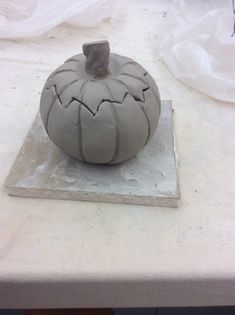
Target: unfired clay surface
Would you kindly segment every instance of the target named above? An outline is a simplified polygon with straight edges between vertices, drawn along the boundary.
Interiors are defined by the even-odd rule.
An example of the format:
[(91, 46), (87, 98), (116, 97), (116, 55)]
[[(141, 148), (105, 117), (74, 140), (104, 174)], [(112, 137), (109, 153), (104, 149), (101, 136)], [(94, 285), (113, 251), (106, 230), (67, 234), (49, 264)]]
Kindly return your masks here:
[(145, 146), (152, 137), (157, 127), (160, 114), (160, 98), (157, 86), (152, 78), (143, 67), (131, 59), (117, 54), (109, 53), (109, 44), (105, 41), (88, 44), (83, 45), (84, 55), (79, 54), (69, 59), (51, 74), (47, 80), (42, 92), (40, 108), (40, 114), (46, 130), (51, 140), (66, 153), (78, 160), (101, 164), (116, 164), (132, 158)]
[(162, 113), (159, 121), (158, 132), (154, 135), (152, 140), (137, 156), (130, 160), (116, 165), (111, 165), (107, 167), (104, 165), (92, 165), (74, 160), (67, 155), (62, 153), (48, 138), (41, 121), (40, 117), (37, 116), (28, 134), (6, 182), (6, 186), (9, 194), (17, 196), (47, 198), (78, 200), (101, 202), (124, 203), (176, 207), (179, 199), (179, 194), (174, 146), (172, 119), (172, 110), (170, 101), (162, 101)]

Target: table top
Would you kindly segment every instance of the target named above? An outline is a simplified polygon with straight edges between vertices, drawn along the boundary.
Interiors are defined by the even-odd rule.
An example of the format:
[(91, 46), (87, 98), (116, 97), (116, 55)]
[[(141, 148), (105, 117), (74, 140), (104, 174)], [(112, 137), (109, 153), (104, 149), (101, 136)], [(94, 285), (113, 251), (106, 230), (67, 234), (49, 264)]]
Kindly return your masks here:
[(63, 24), (40, 37), (32, 39), (0, 40), (1, 88), (0, 142), (1, 188), (4, 183), (25, 136), (39, 108), (40, 92), (48, 74), (69, 57), (81, 51), (82, 42), (108, 38), (112, 51), (129, 56), (143, 64), (152, 75), (158, 84), (162, 99), (171, 99), (174, 107), (174, 119), (179, 168), (180, 186), (182, 198), (178, 209), (143, 206), (9, 197), (3, 187), (1, 191), (0, 221), (0, 307), (20, 308), (61, 307), (178, 306), (209, 305), (235, 305), (235, 202), (234, 185), (235, 169), (234, 163), (235, 149), (235, 105), (219, 102), (199, 93), (175, 79), (159, 57), (156, 45), (157, 31), (164, 19), (164, 11), (159, 2), (131, 1), (122, 0), (118, 5), (111, 20), (102, 22), (97, 28), (85, 29), (72, 28)]

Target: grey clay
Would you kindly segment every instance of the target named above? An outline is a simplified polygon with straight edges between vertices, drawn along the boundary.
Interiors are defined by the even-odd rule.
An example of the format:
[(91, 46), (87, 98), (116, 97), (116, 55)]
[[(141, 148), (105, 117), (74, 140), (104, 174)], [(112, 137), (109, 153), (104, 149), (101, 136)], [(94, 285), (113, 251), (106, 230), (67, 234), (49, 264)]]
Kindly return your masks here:
[(78, 160), (101, 164), (115, 164), (128, 160), (137, 154), (151, 139), (157, 127), (160, 114), (160, 98), (158, 89), (153, 79), (142, 66), (131, 59), (110, 52), (109, 43), (105, 41), (83, 44), (83, 53), (70, 58), (50, 75), (46, 82), (41, 95), (40, 112), (43, 123), (50, 139), (64, 152)]

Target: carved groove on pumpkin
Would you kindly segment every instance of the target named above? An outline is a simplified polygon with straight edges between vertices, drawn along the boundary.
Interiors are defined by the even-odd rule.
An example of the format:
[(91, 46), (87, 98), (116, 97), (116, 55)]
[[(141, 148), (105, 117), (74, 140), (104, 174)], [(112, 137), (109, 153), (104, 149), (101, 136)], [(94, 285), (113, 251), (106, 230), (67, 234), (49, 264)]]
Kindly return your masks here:
[[(70, 104), (74, 101), (76, 101), (80, 103), (83, 106), (94, 116), (98, 113), (99, 109), (102, 104), (102, 103), (107, 102), (122, 104), (125, 99), (127, 96), (128, 95), (132, 97), (133, 97), (133, 99), (139, 102), (145, 102), (145, 99), (144, 92), (151, 88), (150, 87), (143, 89), (142, 94), (142, 99), (140, 99), (134, 96), (130, 93), (130, 90), (125, 93), (123, 98), (121, 102), (111, 99), (102, 99), (100, 103), (98, 104), (96, 112), (93, 111), (80, 99), (73, 97), (71, 99), (68, 104), (63, 104), (60, 97), (61, 93), (60, 96), (57, 91), (56, 85), (51, 86), (53, 87), (47, 88), (48, 89), (54, 88), (55, 93), (58, 99), (61, 106), (65, 108), (68, 108)], [(50, 108), (48, 112), (48, 114), (51, 110), (51, 108)], [(83, 86), (84, 86), (86, 82), (84, 82)], [(54, 102), (51, 107), (54, 105), (55, 102)]]
[(78, 107), (78, 136), (79, 134), (78, 139), (79, 139), (78, 148), (78, 155), (80, 155), (82, 160), (85, 161), (86, 161), (83, 151), (83, 145), (82, 134), (82, 130), (81, 125), (82, 127), (81, 116), (81, 105), (83, 104), (79, 104)]
[(57, 90), (56, 91), (56, 86), (53, 86), (55, 94), (57, 98), (56, 100), (56, 97), (53, 103), (52, 103), (48, 111), (48, 115), (47, 113), (45, 128), (48, 135), (49, 134), (48, 129), (48, 125), (49, 117), (53, 107), (57, 100), (58, 98), (59, 100)]
[[(108, 164), (112, 163), (115, 159), (117, 155), (119, 147), (119, 140), (120, 136), (119, 135), (118, 122), (118, 118), (116, 110), (114, 105), (113, 104), (114, 100), (113, 102), (109, 102), (110, 106), (111, 109), (113, 114), (115, 124), (115, 145), (114, 152), (112, 158), (108, 161), (107, 165)], [(103, 83), (106, 89), (109, 93), (113, 101), (114, 99), (112, 93), (108, 85), (104, 82)], [(98, 107), (97, 111), (98, 113), (99, 108), (101, 105), (101, 103)], [(125, 97), (124, 97), (122, 102), (124, 101)]]
[(115, 159), (117, 155), (119, 147), (119, 141), (120, 135), (119, 137), (118, 120), (117, 113), (115, 107), (111, 101), (110, 103), (110, 107), (112, 111), (115, 123), (115, 145), (114, 152), (112, 157), (108, 162), (107, 164), (111, 164)]

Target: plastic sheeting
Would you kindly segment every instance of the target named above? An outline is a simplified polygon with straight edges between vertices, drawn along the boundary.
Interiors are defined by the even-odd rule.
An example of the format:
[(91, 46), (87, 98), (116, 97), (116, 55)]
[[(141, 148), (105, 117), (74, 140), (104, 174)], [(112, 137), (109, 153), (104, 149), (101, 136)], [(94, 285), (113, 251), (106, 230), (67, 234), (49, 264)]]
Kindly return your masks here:
[(114, 0), (70, 0), (68, 1), (58, 0), (1, 0), (0, 5), (0, 38), (16, 38), (36, 36), (40, 35), (59, 24), (65, 21), (76, 26), (91, 27), (95, 26), (103, 19), (111, 16), (112, 8), (114, 4)]
[[(230, 102), (235, 102), (235, 35), (232, 37), (234, 21), (234, 16), (232, 8), (232, 0), (174, 0), (170, 2), (171, 8), (169, 11), (169, 2), (163, 2), (163, 6), (166, 10), (166, 28), (163, 32), (157, 31), (162, 34), (160, 42), (159, 51), (160, 55), (177, 79), (198, 90), (217, 99)], [(112, 9), (114, 5), (114, 0), (71, 0), (67, 1), (59, 0), (0, 0), (0, 38), (11, 38), (28, 37), (40, 35), (57, 25), (65, 21), (73, 25), (80, 26), (91, 27), (95, 26), (103, 19), (112, 16)]]
[(234, 21), (232, 1), (228, 0), (209, 0), (205, 1), (199, 0), (195, 1), (185, 0), (178, 0), (172, 2), (171, 10), (166, 15), (167, 24), (163, 36), (161, 45), (159, 49), (161, 57), (177, 79), (202, 92), (217, 99), (230, 102), (235, 102), (235, 33), (232, 37)]

